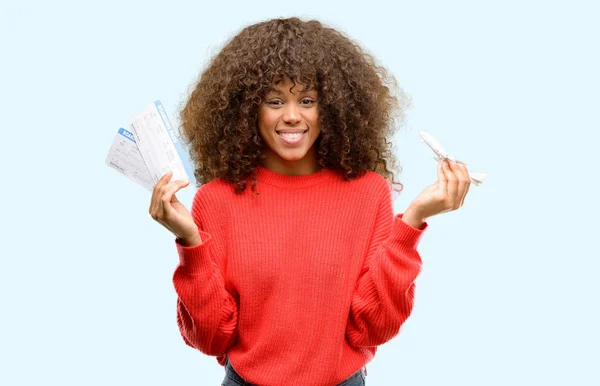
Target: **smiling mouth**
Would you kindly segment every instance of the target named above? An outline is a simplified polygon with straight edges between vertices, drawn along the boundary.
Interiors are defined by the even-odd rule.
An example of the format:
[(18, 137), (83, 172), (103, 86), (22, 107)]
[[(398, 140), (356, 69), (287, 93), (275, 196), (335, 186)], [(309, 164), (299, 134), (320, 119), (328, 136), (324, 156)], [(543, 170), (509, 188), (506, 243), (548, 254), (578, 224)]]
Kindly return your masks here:
[(308, 130), (309, 129), (302, 131), (295, 130), (291, 131), (276, 131), (277, 134), (283, 143), (284, 143), (288, 146), (299, 146), (303, 140)]
[(289, 132), (285, 132), (277, 131), (276, 129), (276, 133), (280, 136), (287, 139), (296, 139), (300, 137), (305, 134), (308, 130), (300, 131)]

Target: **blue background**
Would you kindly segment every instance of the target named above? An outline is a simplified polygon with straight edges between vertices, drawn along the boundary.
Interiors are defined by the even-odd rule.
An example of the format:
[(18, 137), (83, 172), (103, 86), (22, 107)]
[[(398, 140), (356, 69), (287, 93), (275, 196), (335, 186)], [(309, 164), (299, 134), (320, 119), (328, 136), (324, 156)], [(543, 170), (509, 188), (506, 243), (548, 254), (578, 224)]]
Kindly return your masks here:
[[(397, 337), (383, 346), (368, 367), (368, 385), (600, 385), (598, 201), (599, 62), (600, 10), (594, 1), (457, 1), (279, 2), (105, 1), (99, 2), (3, 0), (0, 6), (0, 90), (2, 149), (0, 276), (0, 385), (219, 385), (225, 373), (215, 360), (185, 346), (177, 330), (172, 275), (178, 261), (173, 236), (148, 215), (150, 193), (103, 163), (116, 132), (134, 112), (160, 98), (174, 126), (178, 126), (177, 112), (207, 61), (227, 40), (248, 24), (279, 16), (316, 18), (347, 33), (373, 54), (392, 72), (413, 103), (405, 125), (394, 141), (404, 169), (399, 179), (406, 187), (394, 204), (399, 213), (437, 176), (433, 153), (419, 141), (418, 130), (430, 131), (451, 154), (468, 163), (470, 170), (490, 173), (486, 183), (472, 188), (462, 209), (432, 218), (419, 248), (425, 264), (418, 280), (414, 312)], [(190, 208), (195, 189), (188, 186), (177, 195)]]

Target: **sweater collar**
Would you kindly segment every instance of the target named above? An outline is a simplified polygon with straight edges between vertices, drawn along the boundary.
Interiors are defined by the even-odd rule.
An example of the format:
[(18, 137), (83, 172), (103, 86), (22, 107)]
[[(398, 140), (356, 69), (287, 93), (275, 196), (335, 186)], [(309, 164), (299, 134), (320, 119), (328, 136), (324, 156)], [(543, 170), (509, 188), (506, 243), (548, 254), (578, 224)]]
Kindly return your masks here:
[(273, 186), (285, 188), (302, 188), (312, 186), (324, 181), (334, 174), (334, 172), (326, 168), (311, 174), (306, 175), (294, 176), (286, 175), (274, 172), (258, 164), (256, 171), (256, 175), (259, 182), (263, 182)]

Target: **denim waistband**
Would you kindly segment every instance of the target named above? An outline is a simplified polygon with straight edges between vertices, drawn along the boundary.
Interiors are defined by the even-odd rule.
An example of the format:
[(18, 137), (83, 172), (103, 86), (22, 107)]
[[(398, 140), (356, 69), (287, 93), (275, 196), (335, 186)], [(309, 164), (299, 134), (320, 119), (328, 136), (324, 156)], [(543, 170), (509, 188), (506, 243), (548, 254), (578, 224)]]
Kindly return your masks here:
[[(233, 380), (241, 385), (246, 386), (256, 386), (256, 385), (245, 380), (238, 374), (232, 366), (228, 358), (226, 358), (225, 369), (226, 375)], [(339, 384), (337, 386), (343, 385), (352, 380), (358, 377), (362, 374), (367, 375), (366, 365), (359, 370), (355, 373), (351, 375)]]

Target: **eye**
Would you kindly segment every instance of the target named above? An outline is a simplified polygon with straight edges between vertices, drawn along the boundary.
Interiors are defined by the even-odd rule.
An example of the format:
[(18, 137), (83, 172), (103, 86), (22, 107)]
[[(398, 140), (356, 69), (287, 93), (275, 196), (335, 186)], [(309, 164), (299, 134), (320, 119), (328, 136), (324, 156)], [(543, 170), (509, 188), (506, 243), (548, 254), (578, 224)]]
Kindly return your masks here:
[(315, 103), (315, 101), (311, 99), (308, 98), (304, 98), (302, 101), (303, 104), (309, 105)]
[(277, 105), (281, 105), (283, 102), (280, 100), (276, 99), (274, 100), (270, 100), (266, 102), (267, 104), (277, 106)]

